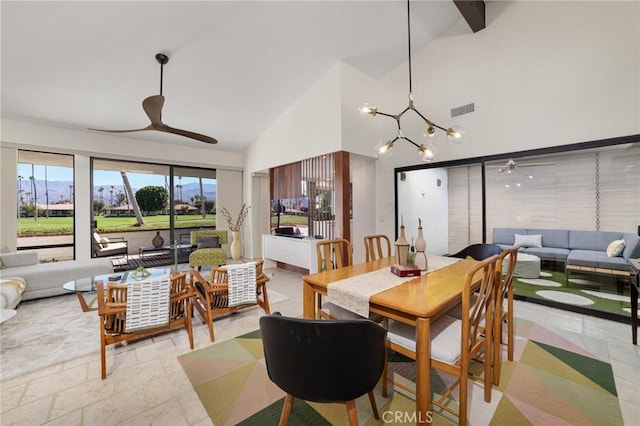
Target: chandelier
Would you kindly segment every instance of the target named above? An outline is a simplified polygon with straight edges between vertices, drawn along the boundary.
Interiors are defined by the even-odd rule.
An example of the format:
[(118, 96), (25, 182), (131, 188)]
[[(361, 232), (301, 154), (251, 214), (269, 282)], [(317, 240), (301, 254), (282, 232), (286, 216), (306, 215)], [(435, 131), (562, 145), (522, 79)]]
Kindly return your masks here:
[[(414, 145), (418, 150), (419, 157), (424, 161), (432, 161), (435, 157), (435, 148), (432, 142), (435, 138), (438, 130), (444, 132), (448, 140), (455, 143), (461, 142), (465, 139), (464, 131), (458, 126), (453, 126), (449, 128), (445, 128), (436, 124), (426, 117), (415, 108), (414, 103), (414, 97), (412, 89), (411, 48), (410, 25), (410, 1), (407, 0), (408, 56), (409, 80), (409, 104), (403, 111), (396, 115), (381, 112), (373, 105), (366, 103), (358, 109), (363, 114), (368, 114), (372, 116), (380, 115), (392, 118), (396, 121), (398, 133), (394, 139), (390, 140), (383, 140), (376, 146), (378, 156), (390, 153), (396, 141), (402, 139)], [(405, 135), (401, 127), (401, 117), (409, 111), (412, 111), (420, 117), (426, 125), (426, 129), (424, 135), (428, 140), (426, 144), (418, 144)]]

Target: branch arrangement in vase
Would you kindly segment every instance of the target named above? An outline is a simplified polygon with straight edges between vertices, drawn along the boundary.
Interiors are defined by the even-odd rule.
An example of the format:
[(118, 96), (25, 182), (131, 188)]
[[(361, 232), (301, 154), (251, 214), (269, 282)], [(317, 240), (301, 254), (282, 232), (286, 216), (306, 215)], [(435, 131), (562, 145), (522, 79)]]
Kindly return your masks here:
[(240, 231), (241, 228), (248, 214), (249, 207), (244, 203), (241, 209), (235, 222), (232, 217), (228, 210), (224, 207), (221, 208), (221, 212), (227, 221), (230, 231)]

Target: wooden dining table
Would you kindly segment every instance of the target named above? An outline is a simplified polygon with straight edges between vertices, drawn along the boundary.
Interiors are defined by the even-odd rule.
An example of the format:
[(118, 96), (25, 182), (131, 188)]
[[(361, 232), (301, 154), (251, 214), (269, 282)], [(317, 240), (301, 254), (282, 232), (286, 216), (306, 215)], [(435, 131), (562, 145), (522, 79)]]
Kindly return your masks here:
[[(388, 318), (415, 326), (416, 330), (416, 419), (423, 423), (431, 423), (430, 378), (430, 323), (445, 313), (461, 301), (465, 275), (478, 262), (470, 258), (464, 259), (438, 270), (421, 275), (392, 288), (373, 295), (369, 300), (369, 311)], [(384, 268), (389, 268), (395, 261), (394, 257), (386, 258), (309, 275), (303, 276), (303, 316), (309, 319), (316, 318), (316, 298), (320, 295), (327, 295), (329, 284), (342, 280), (375, 271)]]

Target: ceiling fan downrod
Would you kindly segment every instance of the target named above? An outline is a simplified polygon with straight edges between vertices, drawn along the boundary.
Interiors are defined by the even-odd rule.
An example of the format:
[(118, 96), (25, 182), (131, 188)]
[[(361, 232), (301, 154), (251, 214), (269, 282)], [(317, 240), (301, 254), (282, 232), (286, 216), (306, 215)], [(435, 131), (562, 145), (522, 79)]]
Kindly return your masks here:
[(163, 93), (163, 69), (164, 65), (168, 63), (169, 59), (170, 58), (166, 55), (161, 53), (159, 53), (155, 55), (157, 62), (161, 64), (160, 77), (160, 94), (162, 97)]

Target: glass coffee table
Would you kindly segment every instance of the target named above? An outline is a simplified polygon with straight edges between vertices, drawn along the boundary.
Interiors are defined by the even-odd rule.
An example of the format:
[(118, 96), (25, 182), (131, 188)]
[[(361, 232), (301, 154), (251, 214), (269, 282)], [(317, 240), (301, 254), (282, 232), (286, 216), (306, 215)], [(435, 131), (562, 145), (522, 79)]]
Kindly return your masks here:
[(76, 293), (83, 311), (84, 312), (97, 310), (97, 308), (91, 307), (85, 299), (84, 294), (96, 292), (98, 284), (104, 286), (106, 282), (111, 282), (119, 284), (124, 284), (143, 279), (156, 278), (165, 275), (171, 274), (171, 268), (168, 267), (164, 268), (152, 268), (144, 269), (150, 273), (144, 277), (134, 276), (135, 271), (129, 271), (117, 273), (97, 275), (78, 279), (67, 282), (62, 286), (65, 290)]

